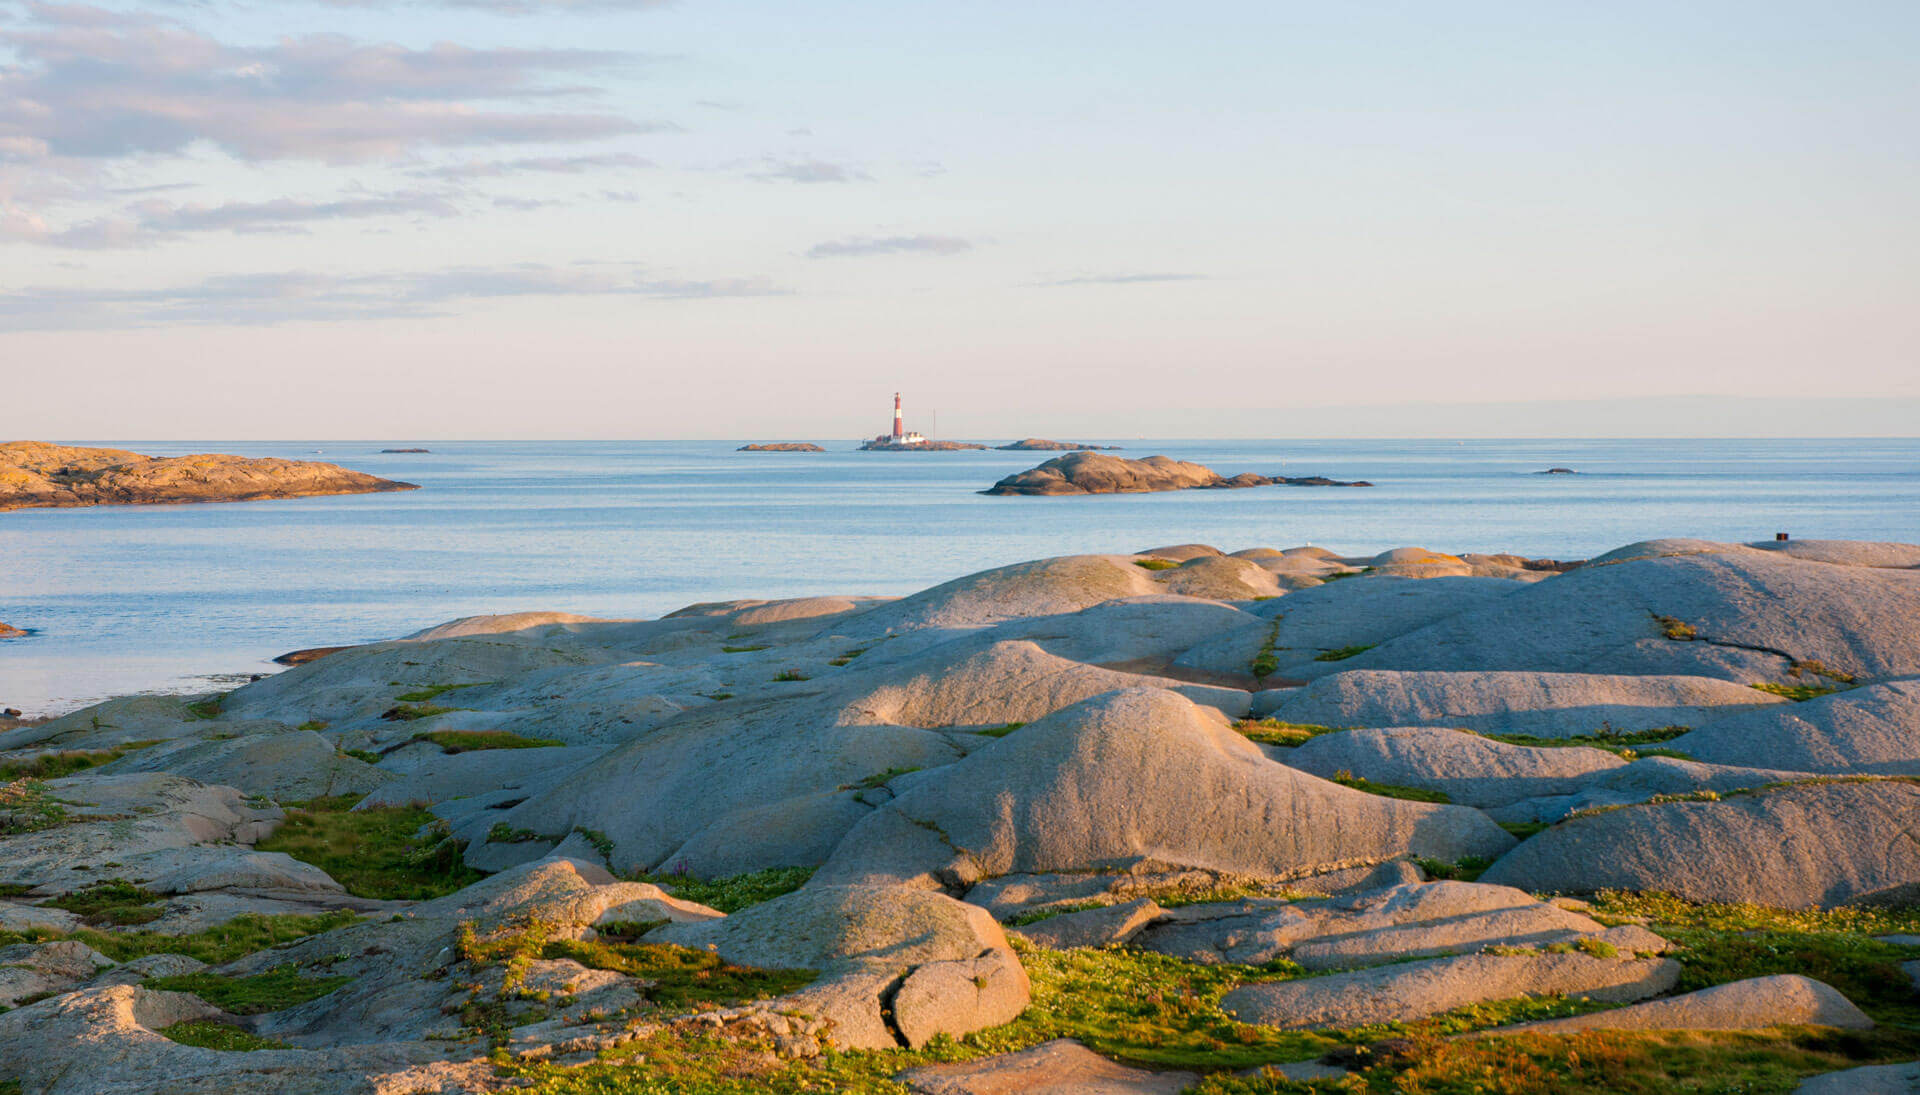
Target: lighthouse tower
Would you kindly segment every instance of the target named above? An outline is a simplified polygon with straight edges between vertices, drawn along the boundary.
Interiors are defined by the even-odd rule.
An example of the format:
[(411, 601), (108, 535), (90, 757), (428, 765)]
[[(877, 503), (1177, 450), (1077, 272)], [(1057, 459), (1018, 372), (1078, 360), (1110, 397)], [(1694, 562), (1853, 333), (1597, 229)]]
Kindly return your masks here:
[(892, 443), (899, 444), (904, 440), (904, 424), (901, 395), (896, 391), (892, 433)]

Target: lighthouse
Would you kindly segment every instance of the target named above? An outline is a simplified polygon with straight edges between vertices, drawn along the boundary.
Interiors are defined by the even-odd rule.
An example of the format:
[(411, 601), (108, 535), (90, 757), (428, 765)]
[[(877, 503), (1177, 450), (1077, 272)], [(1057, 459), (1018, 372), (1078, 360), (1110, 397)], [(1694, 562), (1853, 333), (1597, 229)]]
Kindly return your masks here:
[(896, 391), (892, 431), (892, 441), (896, 444), (902, 443), (904, 436), (904, 423), (901, 394)]

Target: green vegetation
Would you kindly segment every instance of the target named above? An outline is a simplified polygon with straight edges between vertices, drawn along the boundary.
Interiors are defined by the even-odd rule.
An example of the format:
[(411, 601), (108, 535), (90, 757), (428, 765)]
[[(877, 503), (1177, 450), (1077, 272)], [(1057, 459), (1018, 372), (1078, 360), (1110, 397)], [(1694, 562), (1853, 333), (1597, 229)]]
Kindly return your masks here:
[(488, 843), (500, 844), (525, 843), (549, 839), (532, 830), (516, 828), (504, 821), (497, 822), (489, 829), (486, 839)]
[(383, 759), (381, 754), (369, 750), (355, 749), (340, 750), (340, 755), (361, 761), (368, 764), (378, 764)]
[(1801, 702), (1832, 694), (1842, 690), (1838, 687), (1823, 685), (1786, 685), (1766, 682), (1749, 685), (1754, 689), (1762, 692), (1780, 696), (1796, 702)]
[(161, 1028), (158, 1033), (179, 1044), (224, 1051), (244, 1052), (293, 1048), (288, 1044), (256, 1035), (231, 1025), (211, 1020), (191, 1020)]
[(1427, 857), (1417, 857), (1412, 861), (1432, 878), (1465, 881), (1475, 881), (1494, 861), (1492, 857), (1467, 856), (1456, 862), (1449, 862)]
[(43, 902), (43, 906), (58, 907), (81, 916), (86, 924), (93, 926), (104, 925), (127, 926), (147, 923), (159, 918), (164, 912), (160, 895), (124, 880), (109, 878)]
[(1016, 721), (976, 731), (979, 735), (995, 738), (1002, 738), (1027, 725), (1026, 721)]
[(18, 779), (52, 780), (105, 765), (121, 758), (131, 752), (157, 743), (159, 739), (124, 743), (111, 749), (63, 751), (43, 754), (29, 759), (0, 763), (0, 781), (12, 781)]
[(462, 845), (452, 837), (446, 824), (420, 806), (386, 806), (357, 811), (352, 809), (360, 795), (313, 799), (299, 808), (289, 809), (283, 826), (255, 846), (262, 851), (279, 851), (323, 869), (355, 896), (392, 900), (423, 900), (443, 896), (478, 880), (483, 875), (462, 864)]
[(766, 644), (757, 644), (753, 645), (724, 645), (720, 648), (723, 653), (739, 653), (759, 651), (771, 648)]
[(1370, 565), (1356, 570), (1341, 571), (1323, 574), (1319, 576), (1323, 583), (1356, 577), (1374, 572), (1375, 568)]
[(1278, 667), (1277, 646), (1280, 623), (1276, 620), (1272, 624), (1266, 637), (1249, 666), (1250, 673), (1257, 679), (1263, 679), (1275, 673)]
[(1234, 729), (1250, 740), (1263, 744), (1293, 748), (1323, 734), (1342, 732), (1345, 728), (1331, 727), (1314, 724), (1293, 723), (1270, 718), (1256, 720), (1244, 719), (1234, 724)]
[(779, 682), (803, 681), (810, 680), (809, 676), (805, 675), (794, 669), (788, 669), (782, 671), (773, 678), (774, 681)]
[(309, 978), (300, 975), (295, 966), (279, 967), (262, 974), (243, 977), (228, 976), (206, 971), (148, 980), (146, 988), (192, 993), (211, 1004), (233, 1014), (250, 1015), (282, 1010), (327, 995), (351, 981), (350, 977)]
[(67, 821), (66, 807), (53, 799), (42, 781), (34, 779), (17, 779), (0, 786), (0, 837), (54, 829)]
[(436, 730), (415, 734), (411, 740), (430, 742), (439, 746), (445, 754), (494, 749), (548, 748), (564, 746), (564, 742), (554, 739), (529, 738), (505, 730)]
[(463, 710), (459, 708), (428, 703), (400, 703), (382, 713), (381, 718), (388, 721), (413, 721)]
[(318, 732), (327, 729), (330, 724), (327, 720), (311, 719), (298, 725), (296, 729), (303, 731)]
[(829, 661), (829, 666), (842, 667), (848, 665), (855, 659), (867, 652), (868, 647), (860, 647), (845, 651), (840, 656)]
[(1316, 655), (1314, 660), (1318, 662), (1337, 662), (1351, 658), (1374, 648), (1377, 644), (1355, 644), (1339, 648), (1324, 651)]
[(841, 791), (854, 790), (867, 790), (879, 788), (899, 776), (922, 770), (918, 765), (911, 767), (894, 767), (872, 775), (854, 783), (840, 785), (837, 789)]
[(354, 913), (342, 910), (316, 916), (243, 914), (225, 923), (182, 936), (145, 931), (105, 931), (83, 928), (67, 935), (47, 929), (34, 929), (22, 932), (0, 931), (0, 946), (75, 938), (119, 963), (152, 954), (165, 953), (183, 954), (215, 966), (260, 950), (354, 923), (360, 918)]
[(733, 698), (734, 694), (730, 692), (714, 692), (706, 695), (707, 698), (716, 702), (727, 700)]
[(1697, 639), (1698, 633), (1695, 627), (1675, 617), (1655, 614), (1653, 618), (1661, 633), (1665, 638), (1675, 641), (1691, 641)]
[(194, 718), (200, 720), (213, 720), (221, 713), (224, 694), (184, 704), (184, 709)]
[(1373, 782), (1364, 778), (1354, 776), (1350, 771), (1342, 769), (1334, 774), (1331, 781), (1349, 788), (1381, 796), (1416, 801), (1446, 804), (1452, 802), (1445, 793), (1430, 789)]
[(619, 942), (558, 940), (545, 943), (540, 953), (544, 959), (571, 959), (591, 968), (614, 971), (649, 981), (645, 991), (648, 1001), (662, 1010), (680, 1012), (701, 1005), (733, 1004), (791, 992), (812, 982), (818, 976), (813, 970), (766, 970), (729, 964), (710, 951), (660, 943)]
[(476, 687), (483, 687), (497, 682), (471, 682), (467, 683), (432, 685), (397, 695), (396, 701), (404, 703), (428, 703), (449, 692)]
[(815, 871), (812, 867), (767, 868), (769, 869), (709, 880), (698, 879), (682, 874), (639, 874), (633, 880), (656, 884), (666, 889), (677, 898), (702, 904), (728, 914), (799, 889)]
[(1149, 571), (1161, 571), (1178, 568), (1181, 564), (1175, 561), (1157, 558), (1134, 559), (1134, 565)]
[(1500, 826), (1518, 839), (1525, 840), (1551, 827), (1551, 823), (1543, 822), (1500, 822)]
[(1849, 673), (1831, 668), (1816, 660), (1797, 660), (1792, 663), (1788, 670), (1789, 675), (1797, 678), (1805, 674), (1810, 674), (1828, 679), (1843, 684), (1852, 684), (1856, 682), (1856, 677)]
[(1690, 732), (1691, 727), (1676, 725), (1637, 731), (1621, 731), (1613, 729), (1610, 724), (1603, 724), (1601, 729), (1592, 734), (1564, 737), (1541, 737), (1532, 735), (1484, 733), (1478, 735), (1490, 740), (1533, 748), (1592, 747), (1614, 752), (1630, 759), (1637, 756), (1673, 756), (1687, 759), (1685, 754), (1674, 750), (1638, 749), (1634, 747), (1673, 739)]

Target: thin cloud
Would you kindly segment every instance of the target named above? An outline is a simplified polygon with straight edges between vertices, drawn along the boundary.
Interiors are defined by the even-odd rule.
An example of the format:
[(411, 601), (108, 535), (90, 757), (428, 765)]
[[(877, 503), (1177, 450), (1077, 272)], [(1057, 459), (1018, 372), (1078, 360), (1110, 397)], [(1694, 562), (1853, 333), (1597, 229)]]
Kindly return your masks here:
[(1207, 275), (1176, 273), (1135, 273), (1127, 274), (1091, 275), (1034, 283), (1038, 287), (1060, 287), (1098, 285), (1119, 285), (1209, 280)]
[(913, 235), (877, 238), (867, 237), (853, 237), (821, 242), (808, 249), (806, 253), (807, 258), (859, 257), (906, 254), (955, 255), (970, 251), (974, 246), (971, 241), (958, 237), (934, 235)]
[(693, 280), (648, 278), (638, 269), (524, 264), (504, 267), (461, 267), (437, 271), (338, 276), (299, 271), (214, 277), (181, 285), (141, 289), (37, 287), (0, 294), (0, 330), (100, 329), (173, 325), (263, 326), (289, 322), (416, 318), (454, 314), (460, 305), (483, 300), (536, 297), (622, 296), (658, 300), (689, 300), (782, 295), (786, 292), (763, 277)]
[(768, 159), (762, 169), (751, 173), (753, 178), (769, 181), (784, 181), (807, 184), (824, 183), (842, 183), (858, 181), (871, 181), (871, 177), (864, 172), (850, 166), (822, 160), (807, 160), (787, 161)]
[(158, 200), (139, 201), (117, 213), (56, 230), (40, 218), (14, 210), (11, 216), (0, 215), (0, 239), (62, 248), (97, 250), (149, 247), (191, 233), (226, 231), (241, 233), (301, 232), (314, 223), (344, 220), (404, 216), (451, 217), (459, 210), (443, 196), (430, 194), (394, 194), (366, 196), (320, 202), (280, 198), (263, 202), (232, 202), (215, 205), (170, 203)]
[[(10, 156), (120, 157), (145, 153), (178, 153), (203, 140), (245, 160), (302, 159), (348, 162), (390, 157), (414, 148), (592, 140), (665, 128), (604, 111), (531, 109), (532, 104), (582, 99), (599, 89), (575, 82), (636, 63), (634, 55), (603, 51), (556, 49), (477, 49), (446, 43), (419, 50), (325, 34), (283, 38), (266, 46), (231, 46), (167, 18), (62, 4), (32, 5), (29, 22), (0, 30), (0, 47), (12, 60), (0, 63), (0, 149)], [(518, 101), (521, 107), (478, 105)]]
[(468, 10), (514, 16), (542, 14), (642, 11), (669, 7), (674, 0), (322, 0), (328, 6), (362, 8), (418, 8), (437, 7)]
[(558, 157), (537, 157), (495, 161), (473, 161), (421, 169), (411, 172), (417, 177), (457, 181), (535, 173), (562, 174), (581, 174), (595, 171), (651, 168), (656, 165), (651, 161), (633, 154), (604, 154)]

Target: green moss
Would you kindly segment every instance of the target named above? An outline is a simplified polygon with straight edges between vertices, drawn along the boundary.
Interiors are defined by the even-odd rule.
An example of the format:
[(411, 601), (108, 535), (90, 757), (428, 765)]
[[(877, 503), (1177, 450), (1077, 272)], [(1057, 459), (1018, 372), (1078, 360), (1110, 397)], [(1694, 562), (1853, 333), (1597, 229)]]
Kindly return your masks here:
[(564, 742), (554, 739), (529, 738), (505, 730), (436, 730), (415, 734), (412, 740), (430, 742), (440, 746), (445, 754), (495, 749), (549, 748), (564, 746)]
[(282, 1010), (327, 995), (351, 981), (350, 977), (311, 978), (302, 976), (294, 966), (283, 966), (258, 975), (242, 977), (228, 976), (206, 971), (149, 980), (146, 988), (191, 993), (231, 1014), (250, 1015)]
[(1593, 734), (1563, 737), (1541, 737), (1532, 735), (1484, 733), (1478, 735), (1490, 740), (1534, 748), (1584, 747), (1598, 748), (1624, 755), (1647, 756), (1664, 755), (1685, 758), (1685, 754), (1672, 750), (1649, 750), (1636, 747), (1673, 739), (1690, 732), (1690, 726), (1675, 725), (1636, 731), (1619, 731), (1606, 724)]
[(400, 703), (382, 713), (381, 718), (388, 721), (413, 721), (450, 713), (464, 709), (428, 703)]
[(1180, 567), (1180, 563), (1169, 560), (1157, 558), (1134, 559), (1134, 565), (1150, 571), (1163, 571)]
[(1664, 638), (1676, 641), (1691, 641), (1697, 638), (1698, 634), (1696, 627), (1674, 617), (1655, 614), (1653, 618)]
[(370, 764), (378, 764), (383, 759), (381, 754), (369, 750), (353, 749), (341, 750), (341, 755)]
[(1234, 729), (1250, 740), (1263, 744), (1294, 748), (1319, 735), (1341, 732), (1345, 729), (1314, 724), (1294, 723), (1268, 718), (1259, 720), (1245, 719), (1234, 724)]
[(1350, 771), (1340, 770), (1332, 777), (1332, 781), (1346, 787), (1376, 795), (1414, 801), (1437, 803), (1451, 803), (1450, 798), (1445, 793), (1435, 790), (1408, 786), (1378, 783), (1352, 775)]
[(1784, 697), (1797, 702), (1801, 702), (1836, 693), (1841, 690), (1835, 686), (1813, 685), (1786, 685), (1769, 682), (1763, 682), (1750, 685), (1755, 690)]
[(331, 724), (325, 720), (312, 719), (299, 724), (296, 729), (303, 731), (315, 732), (324, 731)]
[(636, 881), (650, 882), (665, 888), (676, 897), (702, 904), (728, 914), (799, 889), (815, 871), (812, 867), (773, 868), (715, 879), (696, 879), (683, 874), (636, 875)]
[(1262, 680), (1276, 672), (1278, 667), (1277, 648), (1279, 623), (1276, 619), (1271, 625), (1267, 635), (1249, 666), (1250, 673), (1258, 680)]
[(74, 937), (119, 963), (158, 953), (182, 954), (215, 966), (260, 950), (355, 923), (359, 918), (354, 912), (341, 910), (315, 916), (293, 915), (267, 916), (246, 913), (226, 922), (190, 934), (176, 935), (145, 931), (102, 931), (82, 928), (66, 936), (49, 932), (15, 933), (0, 932), (0, 944)]
[(720, 648), (723, 653), (739, 653), (760, 651), (771, 648), (766, 644), (754, 644), (750, 645), (724, 645)]
[(1412, 861), (1432, 878), (1465, 881), (1475, 881), (1493, 862), (1493, 857), (1467, 856), (1454, 863), (1427, 857), (1417, 857)]
[(843, 791), (852, 790), (867, 790), (879, 788), (899, 776), (922, 770), (919, 766), (890, 768), (853, 783), (841, 785), (836, 789)]
[(532, 830), (517, 828), (504, 821), (495, 823), (488, 831), (486, 839), (487, 843), (500, 844), (526, 843), (549, 839)]
[(476, 687), (482, 687), (497, 682), (470, 682), (468, 683), (431, 685), (397, 695), (396, 701), (404, 703), (428, 703), (449, 692)]
[(1016, 721), (976, 731), (979, 735), (994, 738), (1002, 738), (1027, 725), (1026, 721)]
[(64, 806), (53, 798), (42, 781), (28, 778), (14, 780), (0, 785), (0, 836), (16, 835), (53, 829), (66, 823), (67, 814)]
[(1513, 822), (1500, 822), (1500, 826), (1520, 840), (1525, 840), (1551, 827), (1550, 823), (1542, 822), (1529, 822), (1525, 823)]
[(41, 905), (61, 908), (81, 916), (88, 925), (105, 925), (128, 926), (151, 922), (162, 915), (161, 896), (125, 880), (109, 879), (96, 882), (78, 890), (44, 901)]
[(192, 1020), (161, 1028), (158, 1033), (179, 1044), (215, 1050), (238, 1052), (287, 1049), (294, 1048), (285, 1043), (261, 1037), (234, 1026), (210, 1020)]
[(224, 695), (210, 697), (184, 704), (184, 709), (194, 718), (200, 720), (212, 720), (218, 717), (222, 710)]
[(805, 681), (810, 679), (808, 675), (803, 674), (796, 670), (792, 669), (782, 671), (772, 679), (777, 682), (782, 682)]
[(1789, 675), (1797, 678), (1805, 674), (1810, 674), (1840, 683), (1850, 685), (1856, 682), (1856, 677), (1852, 674), (1829, 667), (1817, 660), (1799, 660), (1792, 663), (1788, 671)]
[(1339, 648), (1324, 651), (1316, 655), (1314, 660), (1318, 662), (1336, 662), (1349, 659), (1374, 648), (1377, 644), (1355, 644)]
[(446, 824), (418, 806), (386, 806), (354, 811), (357, 795), (311, 800), (303, 808), (289, 809), (284, 824), (256, 845), (257, 850), (282, 852), (325, 870), (355, 896), (391, 900), (424, 900), (448, 894), (484, 877), (462, 863), (462, 845), (452, 837)]
[(676, 1013), (698, 1005), (727, 1005), (784, 994), (810, 984), (818, 975), (813, 970), (766, 970), (729, 964), (710, 951), (666, 944), (591, 942), (558, 940), (545, 943), (540, 956), (549, 959), (571, 959), (590, 968), (610, 970), (645, 980), (647, 1001), (656, 1007)]

